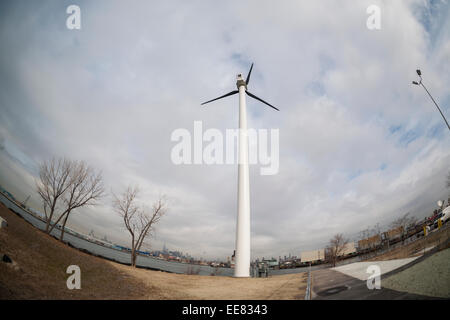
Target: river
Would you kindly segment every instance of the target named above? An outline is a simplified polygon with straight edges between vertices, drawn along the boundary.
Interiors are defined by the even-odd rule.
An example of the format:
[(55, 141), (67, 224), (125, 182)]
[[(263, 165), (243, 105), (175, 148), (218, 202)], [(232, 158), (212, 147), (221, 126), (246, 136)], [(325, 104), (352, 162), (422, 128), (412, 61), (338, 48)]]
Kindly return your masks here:
[[(186, 274), (190, 268), (200, 275), (209, 275), (214, 274), (218, 276), (233, 276), (234, 269), (230, 268), (214, 268), (209, 266), (183, 263), (157, 259), (153, 257), (137, 256), (137, 266), (181, 274)], [(130, 253), (119, 250), (94, 243), (70, 233), (66, 232), (64, 236), (64, 242), (76, 248), (86, 250), (95, 255), (126, 264), (130, 264)], [(26, 210), (9, 199), (7, 196), (0, 192), (0, 200), (3, 204), (17, 213), (24, 219), (40, 230), (45, 230), (45, 223)], [(306, 272), (309, 268), (305, 267), (303, 268), (298, 268), (275, 270), (270, 270), (269, 275), (275, 275)], [(54, 228), (51, 234), (57, 238), (60, 234), (60, 229)], [(324, 268), (324, 264), (312, 267), (312, 270)]]

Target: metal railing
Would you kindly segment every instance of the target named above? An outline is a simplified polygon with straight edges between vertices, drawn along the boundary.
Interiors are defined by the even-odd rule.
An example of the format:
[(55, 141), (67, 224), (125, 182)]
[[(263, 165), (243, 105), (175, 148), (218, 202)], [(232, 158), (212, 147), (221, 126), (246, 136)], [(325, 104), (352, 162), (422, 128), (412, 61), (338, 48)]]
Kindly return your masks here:
[(311, 300), (311, 264), (308, 272), (308, 276), (307, 285), (305, 296), (305, 300)]

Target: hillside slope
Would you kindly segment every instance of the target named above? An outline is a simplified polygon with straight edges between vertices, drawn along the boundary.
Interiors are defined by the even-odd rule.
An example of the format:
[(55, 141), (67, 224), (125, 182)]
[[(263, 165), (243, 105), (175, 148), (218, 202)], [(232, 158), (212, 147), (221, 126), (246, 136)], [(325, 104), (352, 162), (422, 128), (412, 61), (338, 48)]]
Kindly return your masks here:
[[(134, 268), (93, 256), (66, 245), (35, 228), (0, 203), (0, 216), (7, 220), (9, 226), (0, 230), (0, 256), (6, 253), (16, 264), (0, 262), (0, 299), (194, 299), (215, 299), (219, 300), (238, 299), (304, 299), (306, 284), (306, 273), (276, 276), (265, 278), (237, 278), (175, 274)], [(68, 265), (78, 265), (81, 270), (81, 290), (69, 290), (65, 284), (69, 276), (66, 272)]]

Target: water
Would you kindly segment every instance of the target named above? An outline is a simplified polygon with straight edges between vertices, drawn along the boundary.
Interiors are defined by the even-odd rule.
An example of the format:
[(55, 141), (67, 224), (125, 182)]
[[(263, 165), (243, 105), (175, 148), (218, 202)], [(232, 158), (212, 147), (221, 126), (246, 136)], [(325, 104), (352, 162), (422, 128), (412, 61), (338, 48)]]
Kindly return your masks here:
[[(144, 267), (181, 274), (187, 273), (190, 268), (200, 275), (209, 275), (214, 274), (218, 276), (233, 276), (234, 270), (230, 268), (215, 268), (208, 266), (183, 263), (170, 261), (160, 260), (152, 257), (138, 256), (136, 262), (137, 266)], [(130, 253), (97, 244), (67, 232), (64, 234), (64, 241), (77, 248), (86, 250), (96, 255), (125, 264), (130, 264), (131, 257)], [(18, 213), (27, 221), (38, 229), (45, 230), (45, 222), (37, 218), (12, 201), (0, 192), (0, 200), (7, 207)], [(309, 267), (287, 269), (269, 270), (269, 275), (278, 275), (299, 273), (308, 271)], [(50, 234), (58, 238), (60, 235), (60, 229), (54, 228)], [(328, 267), (328, 265), (312, 266), (311, 270), (316, 270)], [(337, 264), (345, 264), (357, 261), (356, 257), (355, 259), (348, 259)]]
[[(184, 263), (161, 260), (152, 257), (138, 256), (137, 259), (137, 266), (150, 268), (165, 271), (182, 274), (186, 273), (190, 267), (200, 275), (210, 275), (214, 273), (221, 276), (233, 276), (233, 269), (229, 268), (219, 268), (217, 269), (209, 266), (188, 264)], [(131, 259), (131, 255), (130, 253), (107, 247), (94, 243), (74, 235), (66, 232), (64, 236), (64, 241), (77, 248), (86, 250), (96, 255), (122, 263), (129, 264)], [(26, 211), (1, 193), (0, 194), (0, 201), (5, 204), (5, 206), (13, 210), (38, 229), (45, 230), (45, 223)], [(58, 237), (60, 236), (60, 230), (56, 228), (52, 230), (51, 235)]]

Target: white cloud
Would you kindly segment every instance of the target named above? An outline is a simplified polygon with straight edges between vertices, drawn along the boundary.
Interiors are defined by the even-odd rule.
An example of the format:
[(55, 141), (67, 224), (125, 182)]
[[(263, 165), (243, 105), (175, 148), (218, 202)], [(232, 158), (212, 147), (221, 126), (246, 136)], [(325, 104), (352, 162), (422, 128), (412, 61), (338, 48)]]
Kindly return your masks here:
[[(22, 2), (3, 4), (0, 13), (2, 53), (0, 60), (0, 120), (2, 137), (36, 163), (50, 156), (61, 155), (84, 160), (103, 171), (106, 185), (118, 193), (128, 184), (140, 183), (145, 201), (151, 202), (160, 192), (168, 195), (172, 206), (158, 227), (153, 244), (156, 249), (163, 245), (202, 256), (229, 256), (234, 248), (237, 167), (233, 166), (175, 166), (170, 162), (171, 132), (178, 128), (192, 129), (194, 120), (204, 120), (204, 128), (233, 129), (238, 124), (237, 99), (231, 97), (201, 108), (201, 102), (234, 89), (235, 73), (246, 73), (251, 61), (255, 62), (250, 91), (282, 109), (278, 113), (253, 100), (248, 101), (249, 125), (258, 128), (280, 128), (280, 172), (274, 176), (260, 176), (258, 167), (251, 167), (252, 249), (255, 256), (276, 256), (322, 247), (333, 234), (340, 232), (353, 236), (366, 226), (384, 223), (407, 211), (423, 216), (429, 212), (437, 199), (448, 196), (444, 181), (450, 158), (450, 138), (441, 118), (423, 90), (411, 85), (417, 66), (423, 69), (424, 81), (449, 115), (450, 49), (447, 2), (433, 3), (418, 1), (319, 1), (311, 2), (285, 1), (275, 6), (269, 1), (230, 2), (213, 5), (204, 1), (165, 3), (104, 1), (81, 2), (82, 29), (74, 32), (65, 28), (65, 8), (63, 3), (45, 2), (39, 5)], [(73, 223), (88, 230), (92, 228), (103, 234), (121, 234), (117, 239), (128, 239), (118, 217), (111, 211), (109, 198), (104, 204), (73, 216)], [(371, 3), (381, 6), (382, 29), (377, 32), (366, 29), (366, 9)], [(26, 189), (26, 181), (5, 173), (0, 183)], [(439, 19), (429, 19), (437, 15), (435, 5), (439, 6)]]

